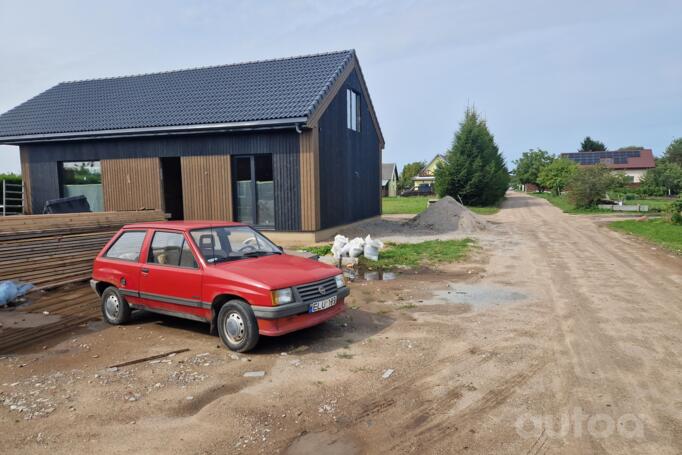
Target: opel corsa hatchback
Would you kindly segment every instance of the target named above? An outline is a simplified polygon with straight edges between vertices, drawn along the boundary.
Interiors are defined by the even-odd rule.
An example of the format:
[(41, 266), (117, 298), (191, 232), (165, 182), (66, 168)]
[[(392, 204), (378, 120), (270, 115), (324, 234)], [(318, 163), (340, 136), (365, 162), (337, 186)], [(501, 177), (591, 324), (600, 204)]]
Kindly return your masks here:
[(211, 333), (217, 333), (228, 348), (240, 352), (248, 351), (256, 345), (260, 335), (277, 336), (322, 323), (345, 310), (344, 298), (350, 293), (338, 268), (314, 260), (288, 255), (264, 236), (249, 226), (236, 223), (202, 222), (160, 222), (125, 225), (95, 258), (91, 286), (100, 297), (103, 318), (110, 324), (123, 324), (130, 319), (131, 311), (138, 309), (210, 323)]

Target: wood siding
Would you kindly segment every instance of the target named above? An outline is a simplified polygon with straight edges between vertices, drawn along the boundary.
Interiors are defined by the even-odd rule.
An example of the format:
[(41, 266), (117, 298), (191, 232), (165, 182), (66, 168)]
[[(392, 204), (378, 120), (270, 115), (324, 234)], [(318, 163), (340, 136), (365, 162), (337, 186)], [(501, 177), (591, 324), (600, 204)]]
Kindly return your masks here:
[(21, 172), (22, 178), (22, 185), (23, 193), (22, 197), (23, 211), (24, 214), (32, 214), (31, 197), (31, 188), (30, 167), (27, 156), (26, 152), (20, 151)]
[(119, 211), (149, 209), (164, 209), (163, 202), (161, 181), (160, 162), (158, 158), (134, 158), (128, 159), (101, 160), (101, 164), (104, 207), (106, 211)]
[[(111, 160), (141, 158), (212, 156), (218, 155), (255, 154), (272, 154), (273, 160), (275, 203), (275, 229), (286, 231), (297, 231), (301, 229), (301, 199), (299, 149), (299, 134), (292, 130), (286, 130), (249, 132), (160, 136), (156, 137), (57, 142), (21, 145), (21, 149), (26, 155), (31, 177), (31, 204), (42, 209), (45, 201), (59, 197), (58, 163), (66, 161)], [(207, 194), (205, 198), (222, 197), (221, 195)], [(182, 190), (192, 192), (191, 187)], [(158, 179), (154, 173), (153, 178)]]
[(300, 168), (301, 196), (301, 226), (303, 231), (315, 231), (319, 229), (320, 225), (319, 176), (319, 136), (317, 127), (302, 133), (301, 138)]
[[(367, 101), (358, 72), (354, 70), (344, 82), (342, 86), (320, 119), (319, 124), (319, 180), (320, 230), (350, 223), (381, 214), (381, 157), (382, 153), (380, 135), (371, 118)], [(360, 131), (354, 131), (347, 128), (346, 113), (346, 87), (361, 94)]]
[(194, 156), (181, 158), (184, 218), (188, 220), (217, 220), (232, 221), (231, 155), (213, 155), (211, 156)]

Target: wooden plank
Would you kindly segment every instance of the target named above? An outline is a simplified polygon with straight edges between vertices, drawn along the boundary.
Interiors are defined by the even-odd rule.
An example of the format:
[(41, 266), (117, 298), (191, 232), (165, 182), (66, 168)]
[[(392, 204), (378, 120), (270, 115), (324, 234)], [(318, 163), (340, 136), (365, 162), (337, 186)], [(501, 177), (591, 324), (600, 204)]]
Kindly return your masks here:
[(188, 220), (212, 220), (233, 221), (233, 216), (232, 212), (231, 155), (210, 155), (206, 156), (181, 156), (182, 181), (183, 189), (183, 204), (184, 218)]
[(101, 160), (103, 193), (105, 210), (110, 211), (124, 210), (163, 209), (163, 201), (160, 159), (156, 158), (137, 158), (106, 160)]
[(21, 174), (22, 175), (23, 203), (23, 214), (32, 214), (31, 193), (31, 189), (30, 168), (28, 158), (28, 152), (21, 147), (20, 150)]
[(301, 226), (303, 231), (314, 231), (318, 230), (320, 225), (319, 176), (319, 130), (316, 128), (304, 131), (301, 135), (300, 158), (301, 209)]

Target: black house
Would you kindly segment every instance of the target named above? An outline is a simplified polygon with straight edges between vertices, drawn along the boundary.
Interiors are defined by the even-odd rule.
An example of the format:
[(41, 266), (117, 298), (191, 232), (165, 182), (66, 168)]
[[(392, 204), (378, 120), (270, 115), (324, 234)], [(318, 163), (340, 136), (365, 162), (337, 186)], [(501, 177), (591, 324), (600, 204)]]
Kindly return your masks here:
[(46, 200), (84, 194), (93, 210), (115, 211), (120, 210), (163, 209), (174, 219), (214, 219), (239, 221), (279, 233), (300, 233), (286, 236), (315, 239), (329, 235), (335, 227), (380, 215), (381, 157), (384, 141), (355, 52), (351, 50), (314, 55), (140, 75), (61, 83), (0, 116), (0, 143), (20, 146), (26, 213), (41, 213)]

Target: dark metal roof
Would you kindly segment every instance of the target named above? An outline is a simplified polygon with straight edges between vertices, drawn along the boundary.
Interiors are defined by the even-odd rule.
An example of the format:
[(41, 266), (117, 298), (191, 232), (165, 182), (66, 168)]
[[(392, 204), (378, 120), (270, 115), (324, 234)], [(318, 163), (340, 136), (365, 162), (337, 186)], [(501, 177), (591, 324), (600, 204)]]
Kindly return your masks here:
[(265, 126), (304, 121), (315, 108), (354, 55), (353, 50), (321, 54), (148, 74), (60, 83), (0, 116), (0, 142), (8, 143), (51, 138), (162, 131), (211, 129), (216, 127)]

